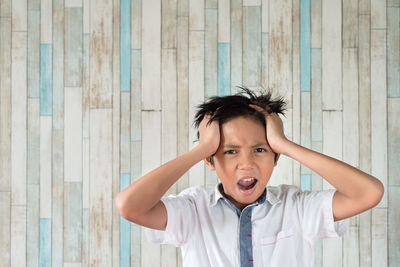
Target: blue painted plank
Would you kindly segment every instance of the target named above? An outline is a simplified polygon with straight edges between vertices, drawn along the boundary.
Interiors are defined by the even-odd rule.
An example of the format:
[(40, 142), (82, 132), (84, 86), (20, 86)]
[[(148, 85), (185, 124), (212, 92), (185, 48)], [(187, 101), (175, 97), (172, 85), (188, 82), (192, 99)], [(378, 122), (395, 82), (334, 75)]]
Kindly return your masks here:
[(230, 95), (230, 44), (228, 43), (218, 43), (218, 94), (219, 96), (223, 96)]
[(301, 177), (301, 190), (304, 191), (311, 191), (311, 174), (302, 174)]
[(40, 220), (39, 233), (40, 238), (39, 243), (39, 266), (44, 267), (50, 267), (51, 265), (51, 240), (52, 242), (51, 235), (51, 219), (45, 218), (41, 218)]
[(311, 25), (310, 4), (310, 0), (301, 0), (300, 3), (300, 81), (301, 91), (310, 91), (311, 81)]
[[(131, 223), (120, 216), (120, 266), (122, 267), (126, 266), (130, 266), (130, 259), (131, 239), (131, 231), (130, 227)], [(130, 174), (122, 174), (121, 172), (120, 177), (120, 191), (121, 191), (130, 185)]]
[(130, 52), (131, 44), (131, 13), (130, 0), (121, 0), (120, 5), (121, 18), (120, 29), (120, 92), (130, 92), (130, 80), (131, 66), (130, 62), (131, 58), (131, 50)]
[(52, 115), (52, 45), (48, 44), (41, 44), (40, 47), (40, 115)]

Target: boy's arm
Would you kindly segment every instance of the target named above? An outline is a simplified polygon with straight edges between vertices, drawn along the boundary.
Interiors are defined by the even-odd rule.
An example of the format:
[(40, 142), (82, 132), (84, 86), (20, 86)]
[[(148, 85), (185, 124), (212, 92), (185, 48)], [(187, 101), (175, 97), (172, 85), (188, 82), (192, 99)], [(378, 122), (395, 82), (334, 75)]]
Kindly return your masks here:
[(343, 162), (323, 154), (308, 149), (286, 139), (283, 130), (283, 124), (277, 113), (269, 113), (269, 107), (263, 108), (256, 105), (249, 105), (265, 115), (266, 123), (266, 135), (271, 148), (274, 152), (286, 155), (298, 161), (312, 170), (317, 173), (337, 189), (334, 196), (332, 205), (333, 215), (335, 221), (344, 219), (356, 215), (377, 205), (383, 197), (384, 191), (383, 184), (376, 178), (366, 173)]
[(167, 222), (167, 214), (166, 207), (160, 199), (177, 180), (194, 165), (205, 158), (215, 153), (219, 147), (220, 139), (219, 125), (218, 121), (214, 121), (207, 125), (211, 115), (205, 115), (198, 128), (200, 136), (199, 144), (192, 150), (166, 163), (150, 172), (126, 188), (117, 195), (115, 199), (115, 206), (122, 217), (137, 224), (150, 228), (161, 230), (165, 230)]
[(190, 151), (166, 163), (150, 172), (126, 188), (117, 195), (115, 199), (115, 206), (122, 217), (137, 224), (150, 228), (161, 230), (165, 230), (167, 222), (167, 212), (164, 204), (160, 199), (171, 186), (186, 172), (194, 165), (209, 155), (207, 150), (202, 146), (199, 145)]
[(282, 145), (282, 153), (298, 161), (312, 170), (317, 173), (337, 189), (334, 196), (332, 205), (334, 221), (340, 220), (357, 215), (377, 205), (382, 198), (384, 191), (383, 185), (378, 179), (351, 166), (343, 162), (328, 156), (308, 149), (288, 140)]

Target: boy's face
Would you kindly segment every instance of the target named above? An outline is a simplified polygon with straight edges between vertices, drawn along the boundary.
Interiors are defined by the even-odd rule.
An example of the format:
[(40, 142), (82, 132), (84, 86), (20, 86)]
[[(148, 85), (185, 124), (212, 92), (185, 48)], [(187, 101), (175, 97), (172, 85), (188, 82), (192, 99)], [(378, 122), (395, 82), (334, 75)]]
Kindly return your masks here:
[[(267, 141), (265, 127), (260, 123), (247, 117), (239, 117), (222, 124), (220, 132), (221, 138), (219, 147), (213, 158), (214, 162), (214, 166), (212, 166), (208, 157), (205, 161), (210, 170), (215, 170), (223, 185), (225, 193), (231, 202), (241, 209), (257, 200), (263, 192), (269, 180), (276, 162), (274, 160), (275, 154), (271, 149)], [(231, 144), (237, 146), (232, 148)]]

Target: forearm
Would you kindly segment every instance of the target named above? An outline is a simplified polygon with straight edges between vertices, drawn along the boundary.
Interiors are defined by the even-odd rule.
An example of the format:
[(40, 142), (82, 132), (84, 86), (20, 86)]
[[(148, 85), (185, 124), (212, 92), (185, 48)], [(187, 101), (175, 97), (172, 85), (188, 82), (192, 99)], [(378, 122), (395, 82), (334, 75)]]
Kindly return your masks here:
[(308, 149), (288, 140), (285, 144), (283, 151), (284, 154), (298, 161), (312, 170), (317, 173), (339, 191), (348, 197), (354, 199), (361, 199), (370, 196), (371, 194), (378, 195), (383, 191), (383, 185), (378, 179), (366, 173), (343, 162), (323, 154)]
[(129, 213), (132, 217), (135, 214), (139, 216), (154, 207), (169, 188), (186, 172), (194, 165), (208, 156), (208, 152), (205, 147), (198, 146), (173, 160), (166, 163), (148, 173), (126, 188), (117, 195), (115, 201), (117, 208), (120, 212)]

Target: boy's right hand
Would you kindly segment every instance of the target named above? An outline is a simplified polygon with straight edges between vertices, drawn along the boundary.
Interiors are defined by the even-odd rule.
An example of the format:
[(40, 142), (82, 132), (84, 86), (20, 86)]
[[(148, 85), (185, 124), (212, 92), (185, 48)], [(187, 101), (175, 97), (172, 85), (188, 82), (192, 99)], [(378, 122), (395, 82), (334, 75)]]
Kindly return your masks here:
[(208, 152), (209, 150), (208, 155), (213, 155), (218, 149), (220, 142), (220, 132), (219, 125), (218, 121), (214, 121), (209, 125), (206, 124), (210, 120), (211, 116), (211, 115), (206, 114), (200, 124), (198, 129), (200, 137), (199, 138), (199, 146), (200, 146), (204, 147)]

